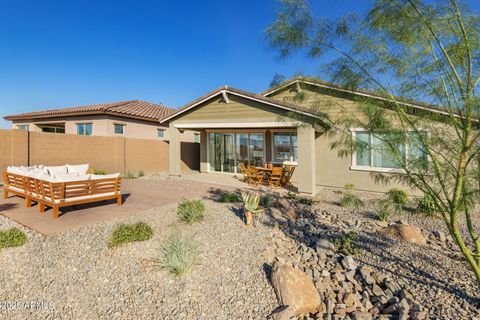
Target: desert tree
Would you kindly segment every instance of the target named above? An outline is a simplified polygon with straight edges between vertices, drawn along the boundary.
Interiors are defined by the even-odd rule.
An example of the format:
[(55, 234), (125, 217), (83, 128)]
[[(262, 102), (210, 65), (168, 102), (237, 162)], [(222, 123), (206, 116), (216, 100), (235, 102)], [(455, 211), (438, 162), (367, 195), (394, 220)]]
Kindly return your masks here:
[[(480, 20), (478, 14), (459, 1), (453, 0), (436, 1), (408, 0), (376, 0), (364, 16), (349, 15), (333, 21), (315, 16), (307, 0), (281, 0), (275, 22), (265, 30), (269, 44), (284, 58), (302, 51), (313, 59), (318, 59), (323, 75), (347, 88), (360, 92), (369, 92), (380, 98), (373, 99), (364, 96), (357, 98), (356, 111), (346, 110), (334, 119), (325, 119), (330, 128), (327, 133), (335, 137), (332, 147), (337, 149), (340, 156), (356, 154), (359, 161), (376, 161), (391, 169), (371, 174), (379, 183), (398, 182), (410, 186), (431, 200), (480, 284), (480, 241), (478, 233), (478, 213), (474, 210), (479, 198), (480, 188), (479, 121), (480, 101), (478, 94), (480, 78)], [(317, 103), (310, 107), (325, 115), (326, 103)], [(363, 128), (361, 134), (352, 133), (351, 128)]]

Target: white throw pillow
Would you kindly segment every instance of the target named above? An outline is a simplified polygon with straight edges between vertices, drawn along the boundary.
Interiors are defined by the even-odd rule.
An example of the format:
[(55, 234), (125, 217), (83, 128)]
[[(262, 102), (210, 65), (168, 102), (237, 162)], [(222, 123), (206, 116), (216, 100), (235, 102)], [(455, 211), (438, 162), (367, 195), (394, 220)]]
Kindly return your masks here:
[(19, 169), (21, 168), (13, 166), (8, 166), (7, 169), (7, 173), (17, 174), (21, 175), (25, 173)]
[(36, 179), (45, 181), (50, 182), (56, 182), (55, 178), (54, 178), (51, 176), (47, 174), (43, 173), (40, 173), (35, 176)]
[(77, 177), (80, 175), (77, 173), (56, 173), (52, 176), (56, 179), (58, 179), (69, 178)]
[(19, 169), (24, 172), (28, 172), (33, 171), (36, 169), (36, 166), (31, 166), (27, 167), (23, 166), (20, 166)]
[(44, 166), (44, 168), (42, 169), (46, 170), (49, 175), (53, 176), (57, 173), (61, 173), (65, 174), (68, 173), (67, 166), (65, 165), (63, 166)]
[(90, 180), (108, 179), (114, 178), (118, 178), (120, 175), (120, 173), (116, 173), (114, 174), (102, 175), (90, 174)]
[(73, 173), (86, 174), (89, 169), (89, 164), (75, 165), (71, 165), (67, 164), (67, 169), (68, 173)]
[(87, 175), (70, 174), (58, 176), (58, 173), (55, 177), (55, 181), (58, 182), (72, 182), (89, 180), (89, 176)]

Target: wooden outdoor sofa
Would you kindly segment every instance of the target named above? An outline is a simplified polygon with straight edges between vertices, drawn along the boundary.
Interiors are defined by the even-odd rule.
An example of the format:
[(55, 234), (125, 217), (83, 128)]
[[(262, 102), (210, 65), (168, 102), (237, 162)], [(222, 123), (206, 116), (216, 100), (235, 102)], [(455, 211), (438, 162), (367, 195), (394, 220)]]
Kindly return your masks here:
[(4, 200), (8, 198), (9, 194), (13, 194), (25, 198), (27, 208), (31, 207), (32, 202), (37, 202), (39, 213), (43, 213), (46, 206), (51, 207), (53, 212), (53, 217), (58, 219), (59, 208), (69, 206), (96, 202), (106, 200), (117, 199), (117, 205), (122, 205), (122, 197), (120, 189), (121, 185), (121, 179), (119, 176), (113, 177), (105, 176), (105, 178), (98, 176), (94, 179), (84, 179), (65, 181), (60, 182), (26, 176), (22, 174), (7, 172), (3, 173), (4, 188), (3, 193)]

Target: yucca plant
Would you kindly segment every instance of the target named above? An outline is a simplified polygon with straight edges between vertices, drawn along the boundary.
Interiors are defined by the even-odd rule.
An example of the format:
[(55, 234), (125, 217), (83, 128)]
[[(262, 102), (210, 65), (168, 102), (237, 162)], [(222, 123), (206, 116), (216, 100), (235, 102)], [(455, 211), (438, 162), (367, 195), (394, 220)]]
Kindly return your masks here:
[(244, 207), (244, 214), (245, 224), (250, 226), (253, 222), (253, 215), (262, 212), (260, 211), (263, 211), (258, 209), (260, 201), (260, 195), (255, 193), (243, 193), (242, 191), (242, 199)]

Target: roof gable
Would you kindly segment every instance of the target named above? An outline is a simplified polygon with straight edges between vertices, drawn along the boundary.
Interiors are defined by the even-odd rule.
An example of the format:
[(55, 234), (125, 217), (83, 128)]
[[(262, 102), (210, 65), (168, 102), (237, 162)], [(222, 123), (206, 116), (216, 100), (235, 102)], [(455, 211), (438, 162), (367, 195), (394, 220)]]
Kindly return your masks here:
[(227, 86), (223, 86), (187, 104), (175, 112), (164, 117), (160, 121), (161, 123), (165, 123), (177, 118), (191, 110), (216, 97), (221, 97), (224, 101), (228, 103), (229, 95), (242, 98), (248, 100), (271, 107), (280, 109), (281, 110), (289, 112), (295, 112), (317, 118), (319, 117), (310, 110), (296, 105), (259, 95), (245, 91), (233, 88)]

